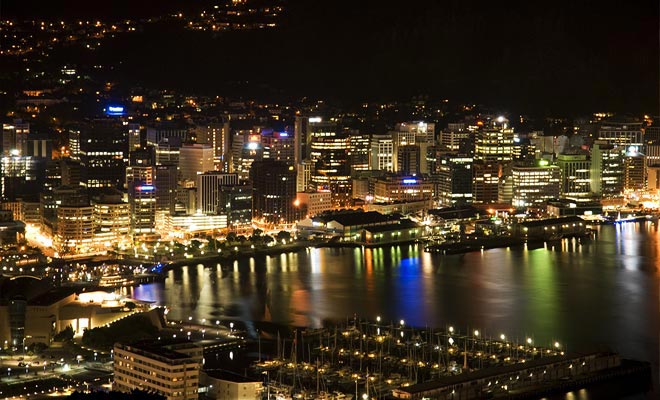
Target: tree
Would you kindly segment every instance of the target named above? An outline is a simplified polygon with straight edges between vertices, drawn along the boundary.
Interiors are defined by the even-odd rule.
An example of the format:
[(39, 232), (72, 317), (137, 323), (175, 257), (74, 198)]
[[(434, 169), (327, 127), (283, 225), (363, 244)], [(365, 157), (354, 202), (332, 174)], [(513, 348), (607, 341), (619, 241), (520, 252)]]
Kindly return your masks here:
[(53, 340), (58, 342), (69, 341), (73, 340), (74, 335), (74, 331), (71, 325), (69, 325), (61, 331), (54, 336)]
[(236, 233), (234, 232), (229, 232), (226, 237), (226, 243), (234, 243), (238, 241), (238, 237)]
[(262, 237), (262, 240), (264, 244), (268, 244), (274, 242), (275, 240), (272, 236), (268, 235), (266, 235)]
[(279, 231), (276, 237), (279, 242), (285, 241), (287, 242), (291, 240), (291, 233), (287, 231)]
[(263, 230), (259, 229), (260, 228), (255, 228), (252, 234), (249, 238), (250, 242), (254, 244), (259, 244), (263, 243)]

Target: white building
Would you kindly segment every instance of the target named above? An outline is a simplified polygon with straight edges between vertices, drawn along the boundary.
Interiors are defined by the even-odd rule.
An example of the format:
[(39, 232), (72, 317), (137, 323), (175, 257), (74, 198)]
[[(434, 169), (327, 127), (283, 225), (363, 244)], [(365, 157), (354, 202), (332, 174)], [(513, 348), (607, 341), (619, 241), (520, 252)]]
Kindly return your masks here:
[(198, 400), (199, 375), (203, 356), (203, 348), (190, 341), (162, 344), (151, 342), (128, 344), (117, 343), (114, 347), (114, 377), (113, 390), (124, 392), (129, 392), (135, 389), (159, 393), (168, 400)]

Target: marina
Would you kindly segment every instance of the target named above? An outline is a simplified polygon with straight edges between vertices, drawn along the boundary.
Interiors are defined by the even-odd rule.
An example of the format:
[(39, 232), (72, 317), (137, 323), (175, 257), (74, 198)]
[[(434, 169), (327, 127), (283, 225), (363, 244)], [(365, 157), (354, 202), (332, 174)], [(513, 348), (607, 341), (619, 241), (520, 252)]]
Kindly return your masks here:
[[(256, 379), (263, 379), (267, 399), (424, 399), (536, 398), (543, 393), (552, 393), (563, 388), (582, 387), (608, 379), (621, 378), (637, 379), (642, 389), (651, 385), (651, 368), (649, 363), (625, 360), (618, 354), (607, 350), (578, 353), (565, 353), (563, 344), (557, 342), (544, 346), (537, 346), (532, 339), (510, 340), (503, 334), (494, 338), (475, 330), (466, 334), (451, 326), (439, 330), (428, 328), (421, 329), (407, 326), (404, 321), (385, 323), (379, 318), (373, 321), (356, 318), (318, 329), (292, 329), (289, 337), (270, 340), (259, 337), (246, 345), (252, 355), (256, 353), (258, 358), (245, 371)], [(245, 332), (237, 331), (235, 335), (240, 339)]]

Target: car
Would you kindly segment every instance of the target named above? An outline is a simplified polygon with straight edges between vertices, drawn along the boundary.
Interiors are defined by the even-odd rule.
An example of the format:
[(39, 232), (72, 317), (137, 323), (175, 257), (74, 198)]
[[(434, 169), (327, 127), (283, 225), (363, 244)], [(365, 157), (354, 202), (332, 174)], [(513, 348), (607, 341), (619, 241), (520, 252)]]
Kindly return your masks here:
[(21, 361), (18, 363), (18, 367), (26, 367), (29, 365)]

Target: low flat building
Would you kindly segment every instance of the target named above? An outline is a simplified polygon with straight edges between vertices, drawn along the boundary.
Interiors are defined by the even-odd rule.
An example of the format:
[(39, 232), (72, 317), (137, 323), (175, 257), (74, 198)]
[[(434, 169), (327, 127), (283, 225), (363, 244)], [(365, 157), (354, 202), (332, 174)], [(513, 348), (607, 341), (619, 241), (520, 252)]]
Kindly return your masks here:
[(200, 391), (206, 391), (206, 398), (216, 400), (260, 400), (264, 389), (262, 381), (253, 379), (224, 370), (206, 370), (201, 372), (200, 377)]
[(577, 236), (586, 234), (586, 222), (581, 218), (577, 216), (566, 216), (568, 217), (552, 218), (539, 220), (527, 221), (513, 225), (513, 234), (521, 238), (542, 240), (555, 239), (560, 239), (566, 237)]

